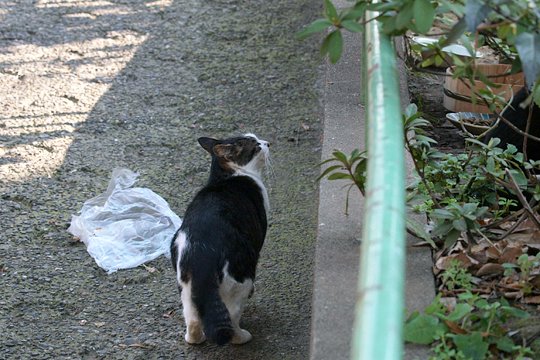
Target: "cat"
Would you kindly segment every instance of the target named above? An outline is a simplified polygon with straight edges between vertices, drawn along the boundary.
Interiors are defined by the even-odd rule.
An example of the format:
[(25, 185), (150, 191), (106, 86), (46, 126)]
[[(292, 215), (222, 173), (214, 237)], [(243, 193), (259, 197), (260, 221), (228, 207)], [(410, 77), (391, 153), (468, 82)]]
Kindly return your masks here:
[(186, 329), (185, 340), (191, 344), (200, 344), (207, 339), (220, 345), (229, 343), (242, 344), (252, 340), (252, 335), (246, 330), (240, 328), (240, 320), (247, 298), (253, 293), (256, 268), (259, 256), (266, 235), (269, 204), (267, 191), (261, 179), (261, 172), (269, 158), (269, 143), (259, 139), (253, 134), (221, 140), (205, 137), (198, 138), (199, 144), (210, 154), (212, 159), (208, 182), (196, 195), (186, 210), (182, 224), (171, 241), (171, 256), (181, 294)]
[[(536, 104), (523, 108), (519, 105), (526, 100), (529, 95), (528, 88), (524, 87), (515, 94), (509, 106), (505, 109), (501, 115), (522, 131), (525, 131), (528, 117), (531, 115), (531, 123), (529, 133), (536, 137), (540, 137), (540, 107)], [(505, 150), (508, 144), (514, 144), (519, 152), (523, 152), (523, 143), (524, 137), (512, 129), (509, 125), (502, 121), (499, 121), (498, 125), (489, 131), (482, 141), (487, 144), (491, 138), (498, 138), (502, 141), (497, 146)], [(532, 139), (528, 139), (527, 144), (527, 159), (540, 160), (540, 143)]]

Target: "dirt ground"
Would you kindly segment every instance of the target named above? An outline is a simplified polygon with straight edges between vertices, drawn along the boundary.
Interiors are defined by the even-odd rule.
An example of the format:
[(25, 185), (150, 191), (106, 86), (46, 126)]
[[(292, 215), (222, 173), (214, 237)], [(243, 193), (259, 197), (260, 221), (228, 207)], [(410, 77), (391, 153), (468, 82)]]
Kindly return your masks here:
[[(0, 253), (0, 359), (299, 359), (308, 358), (313, 250), (316, 227), (316, 182), (321, 142), (320, 106), (317, 82), (320, 62), (316, 41), (297, 42), (293, 34), (320, 12), (319, 4), (304, 0), (253, 1), (231, 0), (0, 0)], [(272, 207), (269, 232), (260, 263), (255, 295), (248, 304), (242, 324), (255, 335), (252, 342), (243, 346), (187, 346), (182, 339), (184, 327), (174, 275), (166, 257), (147, 264), (156, 271), (141, 267), (106, 275), (87, 253), (85, 247), (66, 232), (72, 214), (76, 214), (86, 200), (104, 191), (114, 167), (126, 167), (141, 173), (137, 186), (148, 187), (165, 198), (180, 217), (192, 196), (206, 180), (210, 160), (196, 142), (198, 136), (225, 136), (252, 131), (272, 143), (273, 169), (267, 179)]]
[(439, 69), (430, 68), (431, 71), (441, 73), (428, 73), (410, 70), (408, 78), (408, 85), (411, 98), (411, 103), (417, 104), (418, 108), (423, 114), (423, 116), (431, 122), (433, 128), (429, 130), (430, 136), (437, 141), (437, 147), (440, 151), (447, 152), (453, 152), (463, 150), (465, 145), (464, 138), (459, 132), (459, 130), (446, 119), (446, 113), (451, 112), (443, 107), (443, 101), (444, 71)]

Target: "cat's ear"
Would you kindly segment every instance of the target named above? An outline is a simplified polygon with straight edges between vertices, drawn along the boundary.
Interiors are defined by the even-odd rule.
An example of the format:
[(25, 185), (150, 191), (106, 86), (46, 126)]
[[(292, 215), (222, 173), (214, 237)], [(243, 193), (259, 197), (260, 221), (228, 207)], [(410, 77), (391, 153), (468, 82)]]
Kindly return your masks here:
[(215, 139), (207, 137), (202, 137), (198, 139), (199, 144), (207, 151), (211, 154), (214, 154), (213, 149), (215, 145), (218, 141)]
[(234, 146), (231, 144), (218, 144), (213, 147), (214, 154), (218, 157), (221, 158), (226, 158), (224, 159), (230, 160), (230, 159), (234, 152)]

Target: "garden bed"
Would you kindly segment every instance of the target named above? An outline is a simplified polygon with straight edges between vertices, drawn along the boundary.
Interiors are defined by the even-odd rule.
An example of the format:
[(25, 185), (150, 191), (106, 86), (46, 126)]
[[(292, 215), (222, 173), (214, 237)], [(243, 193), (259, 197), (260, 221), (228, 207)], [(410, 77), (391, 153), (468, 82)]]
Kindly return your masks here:
[[(483, 239), (469, 246), (463, 241), (458, 240), (454, 246), (444, 251), (433, 251), (434, 273), (437, 291), (443, 303), (453, 310), (456, 303), (468, 290), (481, 298), (504, 304), (508, 301), (512, 306), (529, 313), (530, 317), (502, 324), (502, 330), (508, 332), (507, 336), (532, 348), (535, 354), (540, 354), (540, 295), (540, 267), (538, 262), (528, 261), (523, 254), (528, 254), (530, 260), (540, 252), (540, 231), (529, 219), (519, 224), (513, 234), (500, 241), (493, 239)], [(429, 72), (409, 71), (408, 81), (411, 103), (416, 103), (421, 114), (432, 124), (432, 128), (427, 131), (427, 135), (438, 142), (433, 147), (444, 153), (459, 154), (465, 152), (465, 139), (460, 130), (447, 120), (446, 115), (449, 111), (443, 107), (443, 99), (444, 69), (428, 68)], [(515, 218), (500, 225), (498, 231), (501, 235), (516, 223)], [(455, 335), (466, 331), (456, 322), (446, 321)], [(530, 266), (525, 275), (523, 267)]]

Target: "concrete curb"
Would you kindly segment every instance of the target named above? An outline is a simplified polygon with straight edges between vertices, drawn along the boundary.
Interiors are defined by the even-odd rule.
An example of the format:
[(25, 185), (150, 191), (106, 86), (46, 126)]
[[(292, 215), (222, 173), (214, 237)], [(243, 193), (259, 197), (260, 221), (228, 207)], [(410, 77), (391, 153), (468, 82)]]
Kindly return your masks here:
[[(352, 191), (349, 201), (349, 216), (345, 215), (345, 200), (346, 192), (343, 188), (343, 183), (324, 180), (320, 183), (318, 223), (318, 234), (316, 242), (310, 360), (350, 359), (351, 338), (357, 286), (363, 200), (357, 191)], [(329, 158), (334, 148), (349, 153), (355, 148), (365, 149), (364, 122), (364, 108), (361, 103), (361, 34), (344, 33), (344, 55), (337, 65), (326, 65), (323, 82), (324, 90), (324, 136), (322, 152), (322, 160)], [(416, 240), (408, 239), (407, 255), (406, 296), (406, 304), (408, 311), (421, 310), (431, 302), (434, 296), (433, 276), (431, 270), (432, 263), (430, 250), (425, 248), (416, 248), (409, 246)], [(427, 347), (407, 346), (404, 355), (405, 359), (424, 359), (428, 357)], [(409, 99), (404, 65), (399, 61), (398, 65), (401, 81), (401, 96), (403, 104), (409, 104)], [(409, 158), (406, 165), (412, 170), (412, 164)]]

